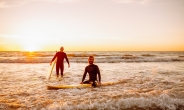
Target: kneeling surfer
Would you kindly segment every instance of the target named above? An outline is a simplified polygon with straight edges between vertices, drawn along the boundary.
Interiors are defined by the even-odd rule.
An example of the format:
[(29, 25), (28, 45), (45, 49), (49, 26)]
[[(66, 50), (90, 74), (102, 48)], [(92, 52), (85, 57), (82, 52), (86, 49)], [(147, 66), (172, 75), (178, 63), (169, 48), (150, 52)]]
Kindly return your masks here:
[[(89, 65), (85, 67), (85, 69), (82, 80), (81, 84), (92, 84), (93, 87), (96, 87), (97, 85), (97, 81), (96, 83), (97, 79), (97, 75), (98, 73), (98, 77), (99, 81), (98, 79), (98, 85), (101, 85), (101, 76), (99, 68), (97, 65), (93, 64), (94, 62), (94, 56), (89, 56), (88, 61)], [(89, 80), (85, 81), (84, 80), (86, 76), (87, 72), (89, 75)]]

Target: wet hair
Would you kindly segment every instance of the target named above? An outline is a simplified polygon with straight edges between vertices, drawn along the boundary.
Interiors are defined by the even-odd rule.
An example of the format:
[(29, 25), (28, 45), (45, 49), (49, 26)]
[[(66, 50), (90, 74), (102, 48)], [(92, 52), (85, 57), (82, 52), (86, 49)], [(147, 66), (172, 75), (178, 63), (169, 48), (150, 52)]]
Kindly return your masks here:
[(61, 45), (60, 50), (63, 49), (64, 51), (64, 47), (62, 46)]
[(89, 58), (94, 58), (94, 56), (90, 55)]

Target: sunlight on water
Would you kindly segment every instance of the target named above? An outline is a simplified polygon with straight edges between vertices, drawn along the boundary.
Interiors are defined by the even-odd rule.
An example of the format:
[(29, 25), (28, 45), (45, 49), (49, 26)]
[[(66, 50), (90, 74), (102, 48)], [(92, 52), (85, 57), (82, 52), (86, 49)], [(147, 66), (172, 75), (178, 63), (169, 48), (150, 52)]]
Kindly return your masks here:
[(182, 110), (184, 109), (184, 72), (183, 68), (184, 63), (179, 62), (167, 63), (150, 63), (147, 62), (143, 63), (98, 63), (101, 71), (102, 78), (102, 82), (112, 82), (121, 81), (123, 82), (113, 86), (107, 86), (96, 88), (76, 89), (47, 90), (46, 85), (78, 84), (82, 79), (82, 75), (85, 67), (88, 63), (71, 63), (71, 67), (65, 69), (64, 76), (61, 80), (56, 79), (55, 72), (53, 73), (50, 82), (45, 79), (46, 72), (48, 71), (49, 64), (45, 63), (31, 64), (14, 63), (0, 64), (1, 67), (0, 72), (1, 76), (0, 79), (1, 83), (0, 96), (0, 108), (3, 109), (7, 108), (12, 110), (20, 108), (25, 109), (34, 109), (51, 110), (60, 109), (58, 110), (67, 109), (110, 109), (125, 109), (129, 110), (134, 109), (140, 109), (144, 110), (149, 109), (162, 109), (173, 110), (177, 109)]
[[(184, 61), (184, 52), (66, 52), (68, 57), (70, 60), (70, 62), (81, 63), (86, 63), (86, 58), (90, 55), (94, 55), (95, 57), (95, 61), (98, 63), (111, 63), (130, 62), (171, 62)], [(46, 63), (50, 62), (50, 60), (56, 52), (37, 52), (33, 51), (35, 52), (0, 52), (0, 63)], [(31, 61), (29, 58), (26, 57), (31, 57)]]
[[(65, 62), (65, 69), (63, 78), (56, 79), (55, 68), (50, 80), (46, 80), (46, 74), (49, 68), (49, 62), (55, 53), (41, 52), (12, 52), (11, 54), (3, 53), (0, 54), (0, 73), (1, 75), (0, 80), (1, 84), (0, 89), (0, 109), (4, 110), (5, 109), (11, 110), (20, 109), (24, 110), (31, 109), (41, 110), (84, 109), (108, 109), (106, 110), (117, 109), (130, 110), (134, 109), (143, 110), (184, 110), (184, 63), (182, 60), (178, 61), (170, 60), (176, 58), (182, 59), (182, 54), (173, 54), (167, 53), (164, 58), (160, 53), (149, 53), (149, 55), (145, 53), (110, 53), (100, 53), (96, 53), (95, 60), (101, 71), (102, 82), (121, 82), (115, 85), (98, 87), (96, 88), (70, 89), (48, 90), (46, 85), (60, 85), (79, 84), (81, 81), (85, 66), (87, 66), (86, 56), (69, 57), (71, 67), (67, 69), (67, 65)], [(116, 61), (120, 57), (116, 55), (119, 54), (127, 58), (120, 62)], [(75, 55), (82, 55), (80, 53), (75, 53)], [(137, 63), (137, 59), (142, 60)], [(130, 58), (135, 56), (138, 58)], [(11, 61), (14, 63), (7, 63)], [(114, 61), (113, 64), (109, 62)], [(79, 60), (79, 63), (75, 62)], [(38, 62), (41, 60), (42, 63)], [(48, 61), (44, 59), (48, 59)]]

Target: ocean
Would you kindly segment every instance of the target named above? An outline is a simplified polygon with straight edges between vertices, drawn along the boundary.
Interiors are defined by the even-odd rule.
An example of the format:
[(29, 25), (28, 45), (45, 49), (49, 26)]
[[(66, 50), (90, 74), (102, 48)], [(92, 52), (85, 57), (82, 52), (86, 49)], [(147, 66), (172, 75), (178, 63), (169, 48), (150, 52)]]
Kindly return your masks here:
[[(124, 52), (126, 51), (94, 51), (90, 52), (86, 51), (66, 51), (70, 64), (70, 68), (68, 68), (65, 60), (65, 64), (64, 77), (57, 80), (56, 75), (55, 68), (50, 80), (46, 80), (46, 75), (49, 70), (51, 60), (56, 52), (23, 52), (19, 51), (15, 52), (8, 51), (10, 52), (0, 52), (0, 84), (1, 82), (0, 91), (0, 109), (5, 110), (71, 110), (87, 110), (85, 109), (102, 110), (184, 110), (184, 52), (169, 52), (159, 51), (147, 52), (135, 51), (137, 52), (130, 51)], [(93, 88), (85, 88), (81, 89), (77, 88), (71, 89), (47, 90), (47, 85), (55, 85), (78, 84), (81, 82), (85, 67), (88, 65), (88, 55), (94, 55), (95, 59), (95, 64), (99, 66), (102, 82), (122, 82), (115, 85), (105, 86)]]

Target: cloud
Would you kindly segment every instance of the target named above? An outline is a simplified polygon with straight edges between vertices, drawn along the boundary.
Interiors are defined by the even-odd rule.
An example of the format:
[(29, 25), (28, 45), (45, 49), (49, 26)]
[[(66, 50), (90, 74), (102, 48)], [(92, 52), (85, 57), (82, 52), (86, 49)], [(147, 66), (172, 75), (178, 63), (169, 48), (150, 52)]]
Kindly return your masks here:
[(145, 4), (146, 4), (152, 1), (153, 0), (113, 0), (118, 2), (121, 3), (128, 4), (132, 3)]
[(75, 2), (84, 1), (86, 0), (0, 0), (0, 8), (9, 8), (18, 6), (22, 6), (31, 2), (43, 1), (44, 2), (50, 2), (65, 3), (70, 3)]
[(11, 7), (20, 6), (24, 5), (28, 3), (28, 0), (0, 0), (0, 8), (10, 8)]
[(84, 0), (46, 0), (44, 1), (49, 1), (62, 3), (73, 2), (86, 1)]

